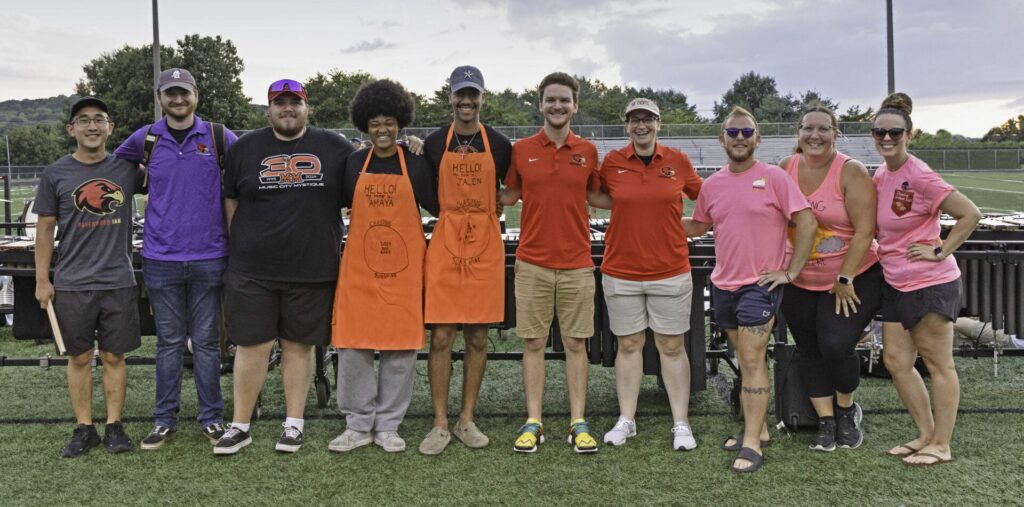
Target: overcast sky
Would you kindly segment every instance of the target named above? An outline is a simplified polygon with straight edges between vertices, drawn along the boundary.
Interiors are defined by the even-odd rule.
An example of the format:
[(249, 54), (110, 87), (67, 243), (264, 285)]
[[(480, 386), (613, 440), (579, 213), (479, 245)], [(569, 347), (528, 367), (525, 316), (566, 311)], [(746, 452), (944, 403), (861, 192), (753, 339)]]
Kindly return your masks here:
[[(269, 82), (282, 77), (304, 78), (334, 68), (396, 79), (415, 92), (427, 94), (439, 87), (455, 66), (469, 63), (482, 69), (489, 89), (531, 88), (548, 72), (560, 70), (600, 79), (606, 83), (682, 90), (705, 117), (735, 79), (748, 70), (775, 77), (780, 91), (797, 94), (813, 89), (839, 102), (841, 110), (853, 104), (876, 107), (886, 93), (885, 0), (748, 1), (690, 0), (579, 0), (375, 1), (161, 0), (160, 40), (168, 45), (187, 34), (220, 35), (234, 42), (247, 67), (241, 76), (246, 95), (261, 102)], [(894, 0), (896, 87), (914, 97), (914, 125), (932, 133), (939, 128), (977, 137), (1011, 117), (1024, 113), (1024, 38), (1020, 37), (1024, 0)], [(72, 93), (75, 82), (83, 78), (82, 64), (126, 45), (138, 46), (152, 41), (151, 1), (139, 0), (46, 0), (8, 4), (0, 21), (0, 100), (46, 97)]]

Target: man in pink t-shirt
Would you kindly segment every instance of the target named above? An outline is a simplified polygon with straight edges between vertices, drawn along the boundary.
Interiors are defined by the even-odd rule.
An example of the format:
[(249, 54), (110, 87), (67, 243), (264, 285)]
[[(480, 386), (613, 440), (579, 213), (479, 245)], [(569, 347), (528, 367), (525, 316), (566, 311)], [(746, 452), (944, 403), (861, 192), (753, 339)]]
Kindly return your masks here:
[[(738, 355), (742, 379), (741, 404), (745, 419), (744, 431), (726, 440), (722, 448), (732, 451), (739, 451), (731, 467), (736, 472), (754, 472), (764, 464), (760, 446), (769, 439), (765, 419), (769, 398), (769, 380), (765, 355), (782, 291), (775, 288), (792, 281), (799, 273), (809, 256), (817, 224), (807, 202), (794, 181), (780, 168), (755, 160), (753, 156), (760, 139), (755, 118), (746, 110), (736, 107), (726, 116), (719, 139), (729, 158), (728, 164), (706, 180), (699, 195), (692, 219), (683, 219), (687, 236), (700, 236), (714, 225), (716, 262), (711, 278), (713, 304), (716, 322), (725, 330)], [(795, 224), (794, 252), (788, 266), (784, 265), (788, 224)]]

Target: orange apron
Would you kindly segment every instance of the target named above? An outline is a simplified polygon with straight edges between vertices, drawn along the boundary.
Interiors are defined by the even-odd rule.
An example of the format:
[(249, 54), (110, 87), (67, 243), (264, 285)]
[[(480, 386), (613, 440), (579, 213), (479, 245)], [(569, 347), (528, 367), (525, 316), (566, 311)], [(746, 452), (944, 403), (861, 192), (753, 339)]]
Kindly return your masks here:
[(372, 158), (372, 150), (368, 154), (357, 182), (350, 215), (352, 219), (340, 266), (332, 318), (332, 344), (338, 348), (385, 350), (417, 350), (425, 346), (425, 328), (423, 318), (423, 265), (425, 242), (421, 221), (402, 149), (398, 153), (402, 174), (367, 174), (366, 170)]
[(480, 125), (480, 134), (486, 151), (479, 153), (455, 153), (447, 150), (454, 132), (453, 124), (449, 128), (438, 173), (438, 193), (440, 209), (440, 218), (433, 231), (426, 255), (426, 323), (467, 323), (472, 324), (500, 322), (504, 320), (504, 246), (496, 213), (496, 175), (494, 161), (484, 125)]

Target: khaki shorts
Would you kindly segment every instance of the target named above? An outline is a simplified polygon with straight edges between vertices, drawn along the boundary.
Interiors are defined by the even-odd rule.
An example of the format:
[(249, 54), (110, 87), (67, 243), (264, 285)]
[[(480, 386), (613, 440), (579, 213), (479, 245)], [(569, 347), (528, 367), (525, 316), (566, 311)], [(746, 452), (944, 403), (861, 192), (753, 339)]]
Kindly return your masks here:
[(548, 336), (553, 317), (557, 313), (561, 333), (562, 337), (588, 338), (594, 335), (594, 300), (595, 292), (594, 267), (563, 270), (546, 268), (528, 263), (517, 259), (515, 265), (516, 333), (520, 338), (539, 338)]
[(637, 333), (649, 327), (655, 332), (664, 335), (681, 335), (690, 329), (691, 304), (693, 288), (691, 274), (687, 272), (676, 276), (660, 280), (648, 281), (631, 281), (603, 275), (603, 288), (609, 319), (609, 327), (615, 336), (625, 336)]

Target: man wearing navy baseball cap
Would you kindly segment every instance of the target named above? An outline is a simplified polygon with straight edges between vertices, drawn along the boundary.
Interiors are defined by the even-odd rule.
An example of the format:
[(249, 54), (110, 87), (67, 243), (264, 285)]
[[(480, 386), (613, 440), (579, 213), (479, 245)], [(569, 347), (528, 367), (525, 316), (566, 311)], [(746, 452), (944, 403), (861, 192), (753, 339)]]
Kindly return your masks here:
[(145, 212), (145, 231), (142, 250), (143, 274), (155, 321), (157, 338), (155, 377), (154, 427), (141, 443), (143, 450), (158, 450), (178, 427), (184, 354), (191, 339), (198, 406), (197, 420), (204, 436), (214, 443), (224, 432), (222, 415), (220, 321), (222, 278), (226, 266), (227, 236), (221, 193), (222, 158), (238, 137), (220, 124), (205, 121), (195, 114), (200, 94), (193, 76), (187, 69), (171, 68), (160, 73), (156, 93), (165, 116), (155, 123), (138, 129), (114, 153), (118, 158), (145, 165), (148, 177), (149, 199)]
[[(453, 69), (449, 81), (451, 89), (450, 102), (455, 116), (452, 124), (434, 131), (425, 140), (424, 151), (437, 183), (440, 215), (426, 254), (425, 273), (425, 320), (432, 328), (428, 363), (434, 419), (433, 427), (419, 447), (420, 452), (427, 455), (441, 454), (453, 435), (470, 448), (482, 448), (490, 442), (472, 421), (485, 367), (488, 324), (504, 321), (504, 254), (498, 218), (500, 210), (496, 195), (510, 163), (511, 143), (505, 136), (479, 122), (485, 88), (482, 72), (474, 66), (464, 65)], [(463, 325), (463, 333), (466, 345), (462, 405), (457, 423), (449, 431), (448, 414), (448, 396), (451, 373), (451, 352), (459, 323)]]

